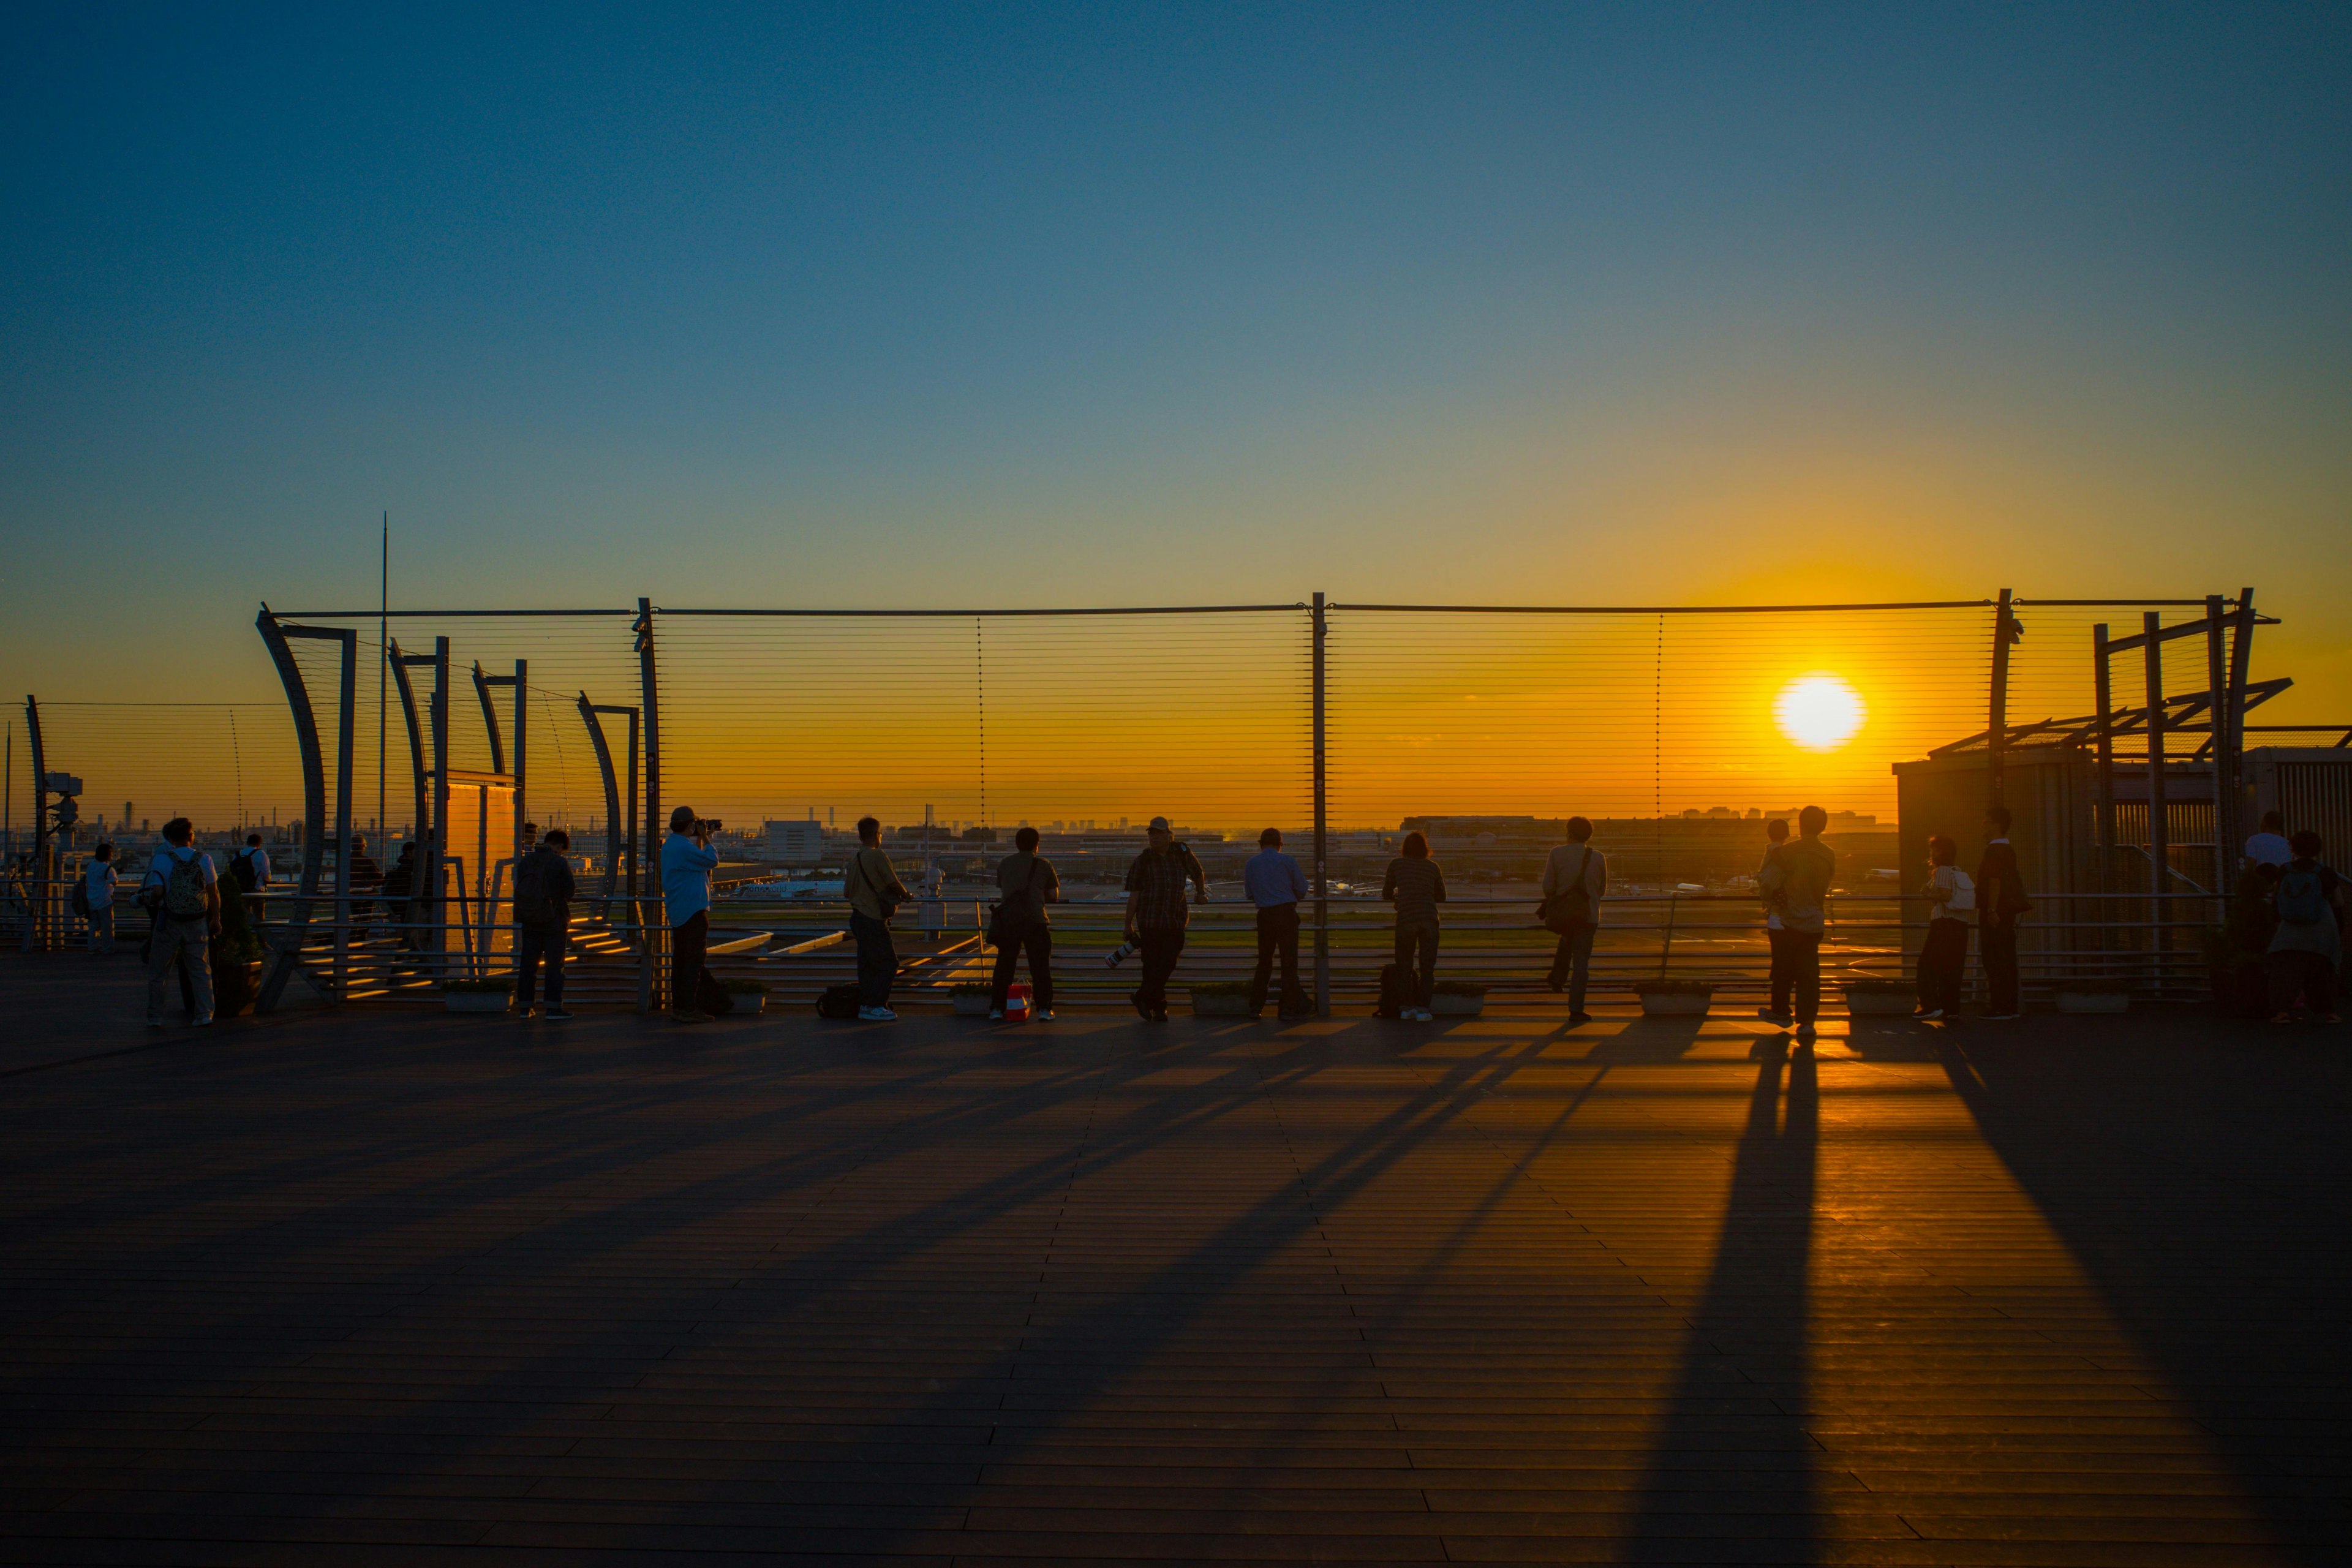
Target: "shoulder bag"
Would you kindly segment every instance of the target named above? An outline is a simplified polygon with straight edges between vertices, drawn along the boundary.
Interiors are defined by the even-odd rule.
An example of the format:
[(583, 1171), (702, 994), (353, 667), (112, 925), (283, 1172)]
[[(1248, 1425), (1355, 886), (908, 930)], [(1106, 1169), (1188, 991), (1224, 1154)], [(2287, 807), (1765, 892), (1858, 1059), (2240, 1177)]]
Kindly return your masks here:
[(992, 904), (985, 939), (987, 946), (1002, 949), (1013, 945), (1020, 940), (1032, 918), (1032, 895), (1035, 884), (1039, 858), (1034, 855), (1021, 892), (1016, 899), (1002, 899)]
[(1570, 888), (1543, 900), (1538, 908), (1538, 921), (1544, 927), (1559, 934), (1569, 935), (1597, 923), (1585, 916), (1582, 911), (1587, 906), (1585, 889), (1593, 852), (1587, 844), (1576, 879)]

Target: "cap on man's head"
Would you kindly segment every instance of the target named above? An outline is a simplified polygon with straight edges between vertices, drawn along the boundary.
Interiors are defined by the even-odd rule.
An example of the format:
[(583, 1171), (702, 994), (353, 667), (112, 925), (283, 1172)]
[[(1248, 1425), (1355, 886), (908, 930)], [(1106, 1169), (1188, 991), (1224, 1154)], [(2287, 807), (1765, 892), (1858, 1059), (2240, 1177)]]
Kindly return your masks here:
[(1155, 816), (1148, 824), (1148, 830), (1153, 832), (1173, 832), (1168, 818), (1163, 816)]

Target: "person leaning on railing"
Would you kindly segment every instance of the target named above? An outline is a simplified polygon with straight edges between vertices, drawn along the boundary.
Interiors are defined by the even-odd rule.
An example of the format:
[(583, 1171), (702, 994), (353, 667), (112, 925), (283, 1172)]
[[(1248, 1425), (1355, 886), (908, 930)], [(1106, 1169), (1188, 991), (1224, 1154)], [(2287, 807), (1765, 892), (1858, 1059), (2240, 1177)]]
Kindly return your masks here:
[(1015, 834), (1015, 852), (1003, 858), (995, 875), (1002, 900), (999, 909), (998, 951), (992, 977), (990, 1018), (1003, 1019), (1019, 958), (1025, 952), (1029, 962), (1034, 1005), (1033, 1018), (1053, 1019), (1052, 931), (1045, 906), (1061, 900), (1061, 887), (1054, 866), (1038, 854), (1039, 834), (1034, 827), (1024, 826)]
[(1988, 990), (1988, 1018), (2009, 1021), (2022, 1016), (2019, 965), (2019, 921), (2032, 907), (2025, 890), (2019, 859), (2009, 837), (2013, 817), (2006, 805), (1993, 805), (1984, 817), (1988, 841), (1975, 876), (1979, 921), (1979, 951)]
[(1174, 840), (1168, 818), (1155, 816), (1147, 828), (1147, 847), (1131, 863), (1124, 884), (1128, 894), (1124, 926), (1126, 937), (1139, 946), (1143, 962), (1140, 984), (1129, 999), (1145, 1021), (1167, 1022), (1166, 987), (1184, 947), (1189, 917), (1184, 889), (1188, 879), (1197, 888), (1198, 901), (1206, 902), (1208, 889), (1205, 871), (1188, 847)]
[(2341, 922), (2346, 895), (2338, 873), (2317, 859), (2325, 845), (2319, 834), (2306, 829), (2293, 834), (2290, 843), (2294, 857), (2281, 872), (2273, 896), (2279, 923), (2270, 942), (2267, 963), (2273, 1023), (2290, 1023), (2298, 991), (2313, 1020), (2331, 1024), (2340, 1021), (2335, 1008), (2335, 980), (2343, 952)]
[(1957, 1015), (1961, 1005), (1969, 940), (1969, 921), (1976, 907), (1973, 880), (1957, 866), (1958, 846), (1950, 837), (1937, 833), (1929, 837), (1930, 877), (1925, 891), (1930, 901), (1929, 929), (1917, 959), (1918, 1017), (1933, 1020)]
[(1782, 914), (1790, 956), (1792, 1005), (1798, 1042), (1809, 1044), (1815, 1039), (1821, 988), (1820, 950), (1826, 929), (1826, 900), (1835, 874), (1835, 856), (1821, 839), (1828, 820), (1824, 808), (1809, 805), (1799, 813), (1797, 839), (1783, 849), (1781, 858), (1784, 874)]
[(1773, 818), (1765, 825), (1769, 841), (1755, 878), (1766, 919), (1766, 931), (1769, 955), (1768, 1004), (1758, 1010), (1758, 1016), (1786, 1027), (1794, 1021), (1791, 1010), (1792, 966), (1784, 912), (1786, 873), (1783, 859), (1790, 830), (1786, 819)]
[(1282, 851), (1283, 838), (1279, 829), (1267, 827), (1260, 834), (1258, 852), (1244, 865), (1244, 887), (1255, 910), (1256, 961), (1248, 998), (1252, 1016), (1260, 1015), (1265, 1005), (1278, 958), (1281, 969), (1278, 1012), (1282, 1017), (1302, 1016), (1314, 1009), (1299, 977), (1299, 905), (1310, 890), (1296, 858)]

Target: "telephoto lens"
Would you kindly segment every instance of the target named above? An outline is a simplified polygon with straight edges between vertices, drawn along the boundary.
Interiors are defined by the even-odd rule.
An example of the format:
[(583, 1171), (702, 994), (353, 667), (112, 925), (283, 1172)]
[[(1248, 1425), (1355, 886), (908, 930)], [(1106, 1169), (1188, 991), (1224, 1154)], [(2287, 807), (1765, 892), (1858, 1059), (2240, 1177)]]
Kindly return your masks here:
[(1137, 942), (1131, 940), (1122, 942), (1106, 959), (1106, 967), (1115, 968), (1138, 951)]

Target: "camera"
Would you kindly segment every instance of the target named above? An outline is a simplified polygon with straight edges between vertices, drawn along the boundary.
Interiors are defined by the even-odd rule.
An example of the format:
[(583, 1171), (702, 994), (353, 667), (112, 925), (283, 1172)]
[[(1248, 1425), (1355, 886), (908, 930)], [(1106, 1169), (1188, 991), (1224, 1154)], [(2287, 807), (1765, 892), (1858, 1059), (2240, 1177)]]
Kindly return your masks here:
[(699, 835), (706, 837), (717, 835), (723, 830), (723, 823), (718, 818), (697, 819), (697, 830)]
[(1106, 967), (1115, 968), (1138, 951), (1138, 943), (1132, 940), (1125, 940), (1108, 954), (1106, 960)]

